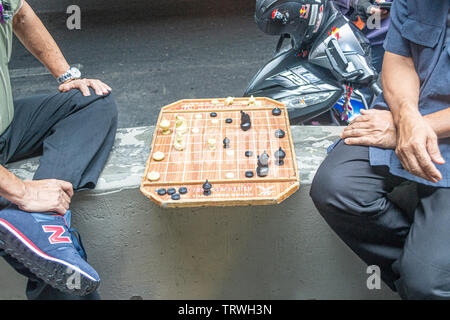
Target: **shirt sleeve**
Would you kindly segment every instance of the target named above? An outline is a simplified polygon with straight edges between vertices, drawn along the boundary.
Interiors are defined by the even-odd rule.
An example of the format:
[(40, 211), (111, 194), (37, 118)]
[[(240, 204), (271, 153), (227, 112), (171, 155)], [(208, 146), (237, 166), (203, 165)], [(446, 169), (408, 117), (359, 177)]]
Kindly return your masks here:
[(406, 20), (408, 15), (408, 9), (406, 0), (397, 0), (393, 2), (390, 17), (390, 24), (384, 44), (384, 49), (389, 52), (407, 57), (411, 56), (410, 46), (410, 42), (406, 38), (402, 37), (401, 31), (402, 27)]
[(20, 0), (18, 5), (16, 9), (14, 11), (14, 15), (19, 12), (23, 5), (23, 0)]

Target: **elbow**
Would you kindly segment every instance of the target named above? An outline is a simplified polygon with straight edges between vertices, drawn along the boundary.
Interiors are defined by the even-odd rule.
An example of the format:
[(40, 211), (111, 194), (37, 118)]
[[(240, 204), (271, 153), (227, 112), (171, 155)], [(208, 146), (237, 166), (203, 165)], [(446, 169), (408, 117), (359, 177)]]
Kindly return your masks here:
[(33, 11), (26, 1), (25, 0), (22, 6), (18, 12), (14, 15), (12, 23), (13, 30), (16, 34), (17, 32), (18, 31), (23, 30), (24, 26), (25, 25), (27, 20), (30, 16), (30, 12), (33, 13)]

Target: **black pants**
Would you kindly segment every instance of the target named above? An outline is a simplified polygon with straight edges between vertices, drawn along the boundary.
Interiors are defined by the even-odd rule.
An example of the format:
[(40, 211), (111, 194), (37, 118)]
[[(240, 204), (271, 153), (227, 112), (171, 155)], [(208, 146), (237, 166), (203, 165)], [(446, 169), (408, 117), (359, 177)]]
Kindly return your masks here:
[[(419, 204), (413, 213), (409, 214), (391, 201), (387, 195), (405, 180), (391, 175), (386, 167), (370, 167), (368, 147), (348, 146), (341, 141), (323, 162), (314, 179), (311, 190), (311, 196), (318, 210), (330, 226), (347, 245), (363, 260), (369, 265), (379, 265), (382, 279), (404, 299), (450, 299), (450, 188), (435, 188), (423, 185), (418, 185)], [(409, 194), (404, 194), (404, 198), (415, 198)]]
[[(34, 176), (34, 180), (48, 179), (58, 179), (71, 182), (75, 191), (94, 188), (107, 159), (114, 142), (117, 126), (117, 108), (111, 95), (97, 96), (91, 89), (91, 96), (85, 97), (77, 89), (66, 93), (58, 93), (51, 95), (40, 95), (14, 101), (15, 112), (13, 121), (9, 127), (0, 137), (0, 161), (2, 165), (41, 154), (40, 164)], [(80, 298), (54, 289), (35, 277), (13, 258), (5, 255), (4, 259), (19, 272), (29, 278), (26, 294), (29, 299), (76, 299)], [(84, 298), (89, 299), (99, 298), (96, 292)]]

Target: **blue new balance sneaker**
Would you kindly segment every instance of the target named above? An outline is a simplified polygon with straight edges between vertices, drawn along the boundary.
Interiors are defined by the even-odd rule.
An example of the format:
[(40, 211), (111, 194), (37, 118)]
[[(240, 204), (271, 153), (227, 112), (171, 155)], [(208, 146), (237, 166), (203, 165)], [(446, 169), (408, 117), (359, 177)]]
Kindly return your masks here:
[(70, 226), (71, 215), (69, 210), (64, 216), (51, 214), (29, 213), (19, 210), (15, 205), (0, 211), (0, 248), (20, 262), (34, 274), (48, 284), (61, 291), (79, 295), (86, 295), (97, 289), (100, 283), (99, 274), (85, 261), (86, 257), (80, 241), (71, 231)]

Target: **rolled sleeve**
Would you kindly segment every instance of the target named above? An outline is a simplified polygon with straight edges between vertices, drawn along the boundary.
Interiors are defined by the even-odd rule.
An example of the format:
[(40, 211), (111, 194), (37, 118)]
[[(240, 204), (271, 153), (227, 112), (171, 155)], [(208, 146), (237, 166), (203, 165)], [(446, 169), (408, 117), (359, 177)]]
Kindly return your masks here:
[(18, 5), (14, 11), (14, 15), (18, 13), (22, 7), (23, 5), (23, 1), (25, 0), (20, 0)]
[(401, 31), (402, 27), (406, 20), (408, 15), (408, 10), (406, 0), (397, 0), (393, 2), (390, 17), (391, 21), (384, 44), (384, 49), (389, 52), (403, 56), (411, 57), (410, 42), (402, 36)]

